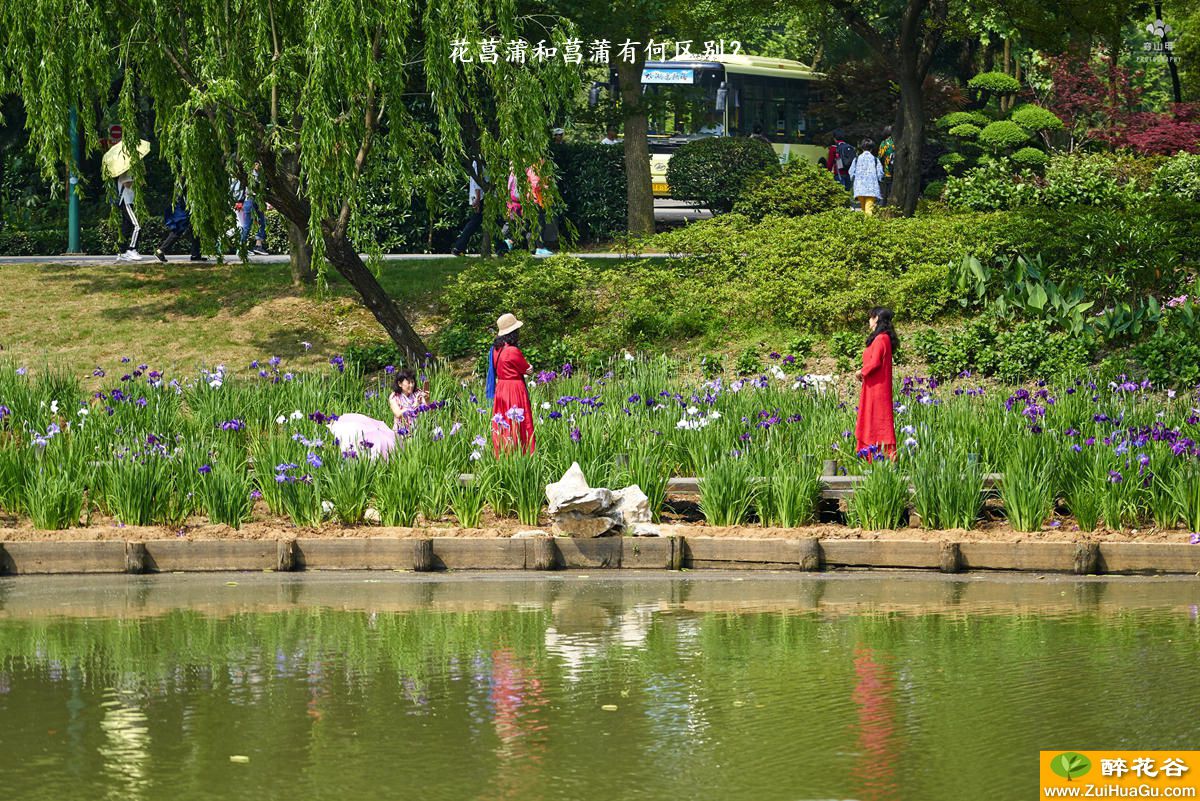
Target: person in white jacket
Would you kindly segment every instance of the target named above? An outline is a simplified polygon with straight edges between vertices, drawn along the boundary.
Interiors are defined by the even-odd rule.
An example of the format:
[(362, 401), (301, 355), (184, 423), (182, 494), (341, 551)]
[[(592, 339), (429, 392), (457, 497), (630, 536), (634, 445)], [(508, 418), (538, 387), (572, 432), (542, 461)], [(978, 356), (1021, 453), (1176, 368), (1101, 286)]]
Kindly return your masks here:
[(850, 167), (849, 176), (852, 181), (853, 195), (859, 202), (864, 214), (872, 216), (877, 201), (882, 199), (880, 183), (884, 173), (883, 164), (875, 154), (875, 141), (865, 138), (860, 144), (858, 153)]
[(140, 224), (134, 210), (134, 187), (133, 178), (130, 172), (126, 171), (115, 178), (118, 203), (121, 214), (121, 226), (122, 244), (117, 258), (121, 261), (140, 261), (142, 257), (137, 250), (137, 244), (140, 231)]

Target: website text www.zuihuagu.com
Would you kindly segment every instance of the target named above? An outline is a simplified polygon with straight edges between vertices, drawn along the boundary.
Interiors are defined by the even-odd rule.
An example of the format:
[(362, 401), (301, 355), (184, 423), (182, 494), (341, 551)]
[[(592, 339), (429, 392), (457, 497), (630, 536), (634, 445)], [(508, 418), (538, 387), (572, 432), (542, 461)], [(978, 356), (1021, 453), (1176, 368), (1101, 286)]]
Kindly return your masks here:
[(1196, 798), (1196, 787), (1156, 787), (1145, 784), (1133, 786), (1084, 784), (1076, 787), (1043, 787), (1044, 798)]

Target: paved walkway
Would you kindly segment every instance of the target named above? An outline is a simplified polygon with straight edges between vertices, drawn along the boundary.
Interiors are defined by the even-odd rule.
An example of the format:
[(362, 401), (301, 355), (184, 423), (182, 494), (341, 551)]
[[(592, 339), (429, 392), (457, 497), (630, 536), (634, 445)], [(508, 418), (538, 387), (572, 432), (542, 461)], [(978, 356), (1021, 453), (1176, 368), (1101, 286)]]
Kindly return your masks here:
[[(77, 255), (64, 254), (40, 256), (0, 256), (0, 266), (24, 264), (100, 264), (118, 263), (115, 255), (95, 255), (89, 254)], [(662, 253), (648, 253), (637, 255), (607, 252), (578, 252), (568, 254), (583, 259), (619, 259), (646, 257), (661, 258), (667, 255)], [(442, 260), (454, 258), (448, 254), (412, 253), (410, 254), (387, 254), (382, 257), (384, 261)], [(285, 254), (262, 256), (248, 256), (248, 264), (271, 264), (288, 263), (289, 257)], [(188, 255), (174, 255), (169, 257), (170, 264), (191, 264)], [(152, 254), (143, 253), (143, 264), (155, 264), (159, 263)], [(235, 263), (239, 261), (239, 257), (235, 254), (225, 256), (226, 262)], [(367, 254), (360, 254), (365, 262), (367, 258)], [(479, 258), (473, 254), (464, 257), (469, 258)], [(214, 259), (210, 257), (209, 263), (214, 263)]]

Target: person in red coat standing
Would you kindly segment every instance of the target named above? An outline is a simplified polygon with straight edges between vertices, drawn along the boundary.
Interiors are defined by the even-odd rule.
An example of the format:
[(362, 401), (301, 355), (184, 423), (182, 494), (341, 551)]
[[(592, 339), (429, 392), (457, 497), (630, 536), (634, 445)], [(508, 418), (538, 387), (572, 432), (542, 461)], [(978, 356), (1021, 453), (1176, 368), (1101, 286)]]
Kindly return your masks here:
[(878, 306), (870, 311), (870, 330), (863, 356), (863, 365), (855, 376), (862, 383), (856, 430), (858, 452), (870, 459), (880, 451), (894, 458), (896, 443), (893, 410), (893, 385), (892, 364), (893, 352), (900, 342), (893, 328), (893, 311)]
[(518, 345), (518, 333), (523, 323), (511, 314), (504, 314), (497, 321), (497, 334), (490, 355), (488, 394), (493, 397), (492, 435), (495, 453), (522, 451), (533, 454), (535, 447), (531, 403), (524, 377), (532, 371)]

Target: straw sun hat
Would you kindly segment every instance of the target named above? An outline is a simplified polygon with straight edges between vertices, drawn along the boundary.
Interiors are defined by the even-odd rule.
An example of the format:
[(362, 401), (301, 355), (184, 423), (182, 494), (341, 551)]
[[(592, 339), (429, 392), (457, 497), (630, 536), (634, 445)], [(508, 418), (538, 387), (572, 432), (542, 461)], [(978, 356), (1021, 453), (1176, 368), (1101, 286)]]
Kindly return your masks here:
[(499, 317), (497, 321), (498, 336), (503, 336), (516, 330), (523, 326), (523, 322), (519, 320), (511, 313), (506, 313)]

